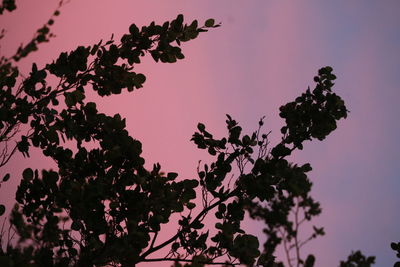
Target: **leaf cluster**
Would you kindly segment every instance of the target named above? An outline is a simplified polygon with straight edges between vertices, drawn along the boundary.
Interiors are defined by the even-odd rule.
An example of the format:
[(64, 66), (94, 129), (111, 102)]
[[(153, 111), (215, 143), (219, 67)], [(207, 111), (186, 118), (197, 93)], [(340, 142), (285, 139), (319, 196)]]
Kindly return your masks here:
[[(262, 118), (259, 123), (259, 130), (250, 135), (242, 135), (242, 128), (227, 114), (227, 120), (228, 138), (215, 139), (202, 123), (198, 124), (198, 131), (191, 138), (200, 149), (207, 149), (208, 153), (218, 159), (211, 166), (205, 165), (203, 170), (198, 172), (201, 186), (216, 199), (222, 200), (228, 196), (233, 195), (236, 199), (227, 205), (220, 204), (215, 214), (216, 218), (222, 220), (214, 226), (220, 231), (210, 240), (217, 243), (216, 250), (220, 254), (227, 253), (231, 256), (238, 258), (242, 263), (253, 265), (259, 256), (258, 265), (266, 265), (274, 263), (274, 252), (277, 246), (283, 242), (288, 254), (290, 250), (294, 249), (298, 252), (301, 247), (312, 239), (324, 234), (323, 228), (313, 227), (314, 231), (312, 235), (304, 240), (299, 240), (298, 235), (300, 225), (321, 213), (320, 205), (310, 195), (312, 184), (309, 180), (306, 173), (312, 170), (309, 163), (299, 166), (289, 163), (285, 158), (291, 155), (294, 150), (303, 148), (303, 142), (315, 138), (322, 140), (337, 126), (335, 122), (347, 116), (347, 110), (342, 100), (330, 90), (333, 85), (331, 81), (335, 78), (330, 67), (326, 67), (321, 69), (315, 79), (317, 84), (313, 92), (309, 90), (295, 101), (282, 106), (280, 116), (285, 119), (287, 125), (282, 128), (282, 141), (273, 147), (269, 148), (268, 134), (261, 134), (260, 129), (264, 123)], [(262, 255), (258, 250), (258, 241), (251, 236), (245, 235), (240, 228), (240, 223), (243, 219), (245, 209), (253, 219), (264, 220), (266, 227), (264, 231), (267, 237)], [(232, 170), (232, 163), (236, 163), (240, 174), (232, 190), (226, 189), (226, 177)], [(312, 266), (312, 255), (305, 260), (297, 253), (296, 260), (306, 266)], [(291, 257), (288, 257), (288, 262), (291, 267)], [(328, 128), (327, 124), (335, 126)]]
[(11, 12), (15, 10), (16, 8), (15, 0), (3, 0), (1, 5), (0, 6), (0, 15), (2, 15), (5, 10), (9, 12)]
[[(391, 249), (395, 251), (396, 253), (397, 258), (399, 258), (400, 259), (400, 247), (400, 242), (392, 242), (391, 245)], [(394, 267), (399, 267), (400, 265), (400, 261), (399, 259), (399, 261), (397, 261), (394, 265)]]
[[(81, 46), (73, 51), (61, 53), (57, 60), (40, 69), (34, 62), (29, 76), (25, 78), (19, 87), (15, 88), (19, 73), (10, 60), (3, 59), (0, 70), (1, 80), (0, 128), (2, 141), (9, 141), (12, 133), (21, 125), (29, 128), (28, 133), (21, 135), (15, 149), (28, 158), (31, 146), (42, 149), (44, 155), (53, 159), (58, 167), (58, 171), (48, 170), (39, 171), (29, 168), (24, 170), (16, 195), (17, 204), (11, 213), (11, 222), (18, 234), (20, 247), (7, 249), (7, 261), (12, 265), (70, 266), (71, 265), (85, 266), (109, 264), (131, 264), (143, 260), (143, 250), (149, 246), (151, 236), (159, 233), (161, 224), (168, 223), (171, 215), (194, 207), (192, 202), (196, 195), (194, 189), (199, 183), (195, 180), (176, 181), (177, 173), (162, 174), (159, 164), (155, 164), (152, 170), (145, 170), (141, 143), (130, 136), (126, 130), (125, 120), (118, 114), (111, 116), (98, 112), (94, 102), (85, 102), (87, 90), (91, 88), (101, 96), (119, 94), (124, 89), (131, 91), (136, 88), (141, 88), (146, 79), (144, 75), (133, 71), (134, 65), (141, 62), (140, 58), (149, 53), (157, 61), (172, 63), (184, 57), (180, 47), (181, 43), (194, 39), (202, 32), (219, 25), (198, 26), (196, 20), (189, 24), (183, 24), (183, 16), (179, 15), (175, 20), (159, 25), (153, 23), (139, 30), (133, 23), (118, 44), (112, 38), (105, 43), (101, 41), (95, 45), (86, 47)], [(21, 48), (12, 59), (16, 61), (37, 49)], [(52, 85), (49, 81), (50, 76), (58, 78), (58, 85)], [(87, 145), (93, 142), (97, 144), (97, 149)], [(3, 204), (0, 209), (1, 215), (5, 212)], [(10, 178), (7, 174), (3, 179), (4, 183)], [(47, 35), (48, 30), (40, 31)], [(24, 256), (19, 257), (17, 251)]]
[(352, 252), (351, 255), (349, 255), (346, 261), (341, 261), (340, 263), (340, 267), (368, 267), (372, 266), (375, 262), (375, 257), (371, 256), (368, 257), (362, 254), (362, 252), (358, 251), (354, 252)]

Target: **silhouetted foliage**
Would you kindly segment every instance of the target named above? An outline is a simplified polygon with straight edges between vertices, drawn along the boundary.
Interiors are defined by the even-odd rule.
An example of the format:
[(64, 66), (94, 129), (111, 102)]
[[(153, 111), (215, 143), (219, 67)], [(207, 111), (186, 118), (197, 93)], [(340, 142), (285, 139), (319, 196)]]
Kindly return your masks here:
[(352, 252), (350, 256), (349, 255), (347, 261), (341, 261), (340, 263), (340, 267), (368, 267), (372, 266), (375, 262), (375, 257), (372, 256), (368, 257), (364, 256), (360, 251), (355, 251), (357, 252)]
[(16, 5), (14, 0), (3, 0), (1, 5), (0, 6), (0, 15), (3, 14), (4, 10), (8, 10), (6, 11), (11, 12), (15, 10), (16, 9)]
[[(171, 261), (177, 266), (202, 266), (210, 264), (276, 266), (284, 266), (273, 257), (277, 246), (282, 244), (286, 253), (288, 266), (314, 266), (314, 255), (301, 256), (300, 249), (309, 241), (324, 234), (324, 229), (314, 226), (314, 231), (308, 238), (300, 240), (299, 227), (321, 213), (320, 205), (310, 195), (312, 184), (306, 175), (311, 169), (310, 164), (299, 165), (289, 162), (288, 158), (295, 149), (301, 150), (305, 141), (324, 140), (337, 126), (337, 121), (346, 117), (348, 112), (343, 100), (331, 90), (336, 78), (331, 67), (322, 67), (314, 78), (315, 87), (280, 108), (280, 115), (287, 123), (281, 128), (282, 138), (278, 144), (271, 146), (267, 135), (261, 131), (265, 121), (260, 119), (258, 129), (250, 135), (243, 134), (241, 126), (229, 114), (226, 121), (227, 137), (217, 138), (200, 122), (191, 140), (201, 149), (206, 150), (214, 159), (211, 164), (199, 165), (197, 179), (179, 179), (176, 172), (163, 173), (158, 163), (148, 170), (144, 166), (141, 143), (129, 135), (124, 118), (118, 114), (111, 116), (99, 112), (94, 102), (85, 102), (86, 92), (93, 89), (100, 96), (110, 96), (126, 90), (131, 92), (142, 87), (146, 80), (145, 75), (134, 71), (134, 66), (140, 63), (143, 56), (149, 53), (156, 62), (173, 63), (184, 58), (180, 43), (196, 39), (200, 33), (221, 26), (210, 19), (201, 27), (196, 20), (186, 25), (183, 15), (161, 25), (153, 23), (140, 29), (133, 23), (119, 41), (113, 39), (90, 46), (79, 46), (73, 51), (61, 53), (57, 59), (40, 69), (34, 62), (28, 77), (21, 78), (16, 62), (39, 48), (38, 44), (51, 39), (50, 27), (60, 13), (61, 1), (57, 10), (27, 45), (19, 47), (14, 57), (0, 59), (0, 142), (5, 145), (0, 157), (0, 167), (6, 165), (17, 150), (28, 158), (31, 147), (40, 148), (45, 156), (57, 163), (57, 170), (24, 169), (16, 194), (17, 203), (11, 213), (10, 223), (18, 235), (18, 242), (1, 243), (0, 266), (133, 266), (141, 262)], [(267, 239), (261, 251), (258, 238), (245, 232), (241, 227), (246, 210), (253, 219), (264, 221)], [(173, 214), (180, 215), (176, 232), (163, 242), (157, 240), (163, 225), (169, 223)], [(370, 266), (375, 260), (356, 251), (340, 266)], [(3, 0), (2, 11), (16, 9), (12, 1)], [(204, 221), (207, 216), (215, 216), (215, 225), (205, 225)], [(155, 258), (154, 253), (164, 249), (165, 257)], [(9, 150), (7, 145), (18, 138), (17, 145)], [(1, 182), (7, 182), (11, 175), (5, 174)], [(0, 205), (0, 215), (5, 214), (5, 206)], [(50, 81), (50, 77), (58, 79), (55, 86)], [(6, 242), (3, 230), (0, 239)]]
[[(393, 249), (396, 253), (397, 258), (399, 258), (400, 260), (400, 242), (392, 242), (391, 245), (392, 251)], [(400, 261), (397, 261), (394, 266), (395, 267), (400, 267)]]

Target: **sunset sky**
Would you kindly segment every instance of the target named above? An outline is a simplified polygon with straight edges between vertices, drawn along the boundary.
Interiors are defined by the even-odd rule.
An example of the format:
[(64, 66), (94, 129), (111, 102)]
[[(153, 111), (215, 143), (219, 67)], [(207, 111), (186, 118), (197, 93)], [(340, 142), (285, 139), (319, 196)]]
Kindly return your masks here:
[[(159, 161), (163, 170), (179, 172), (181, 178), (195, 178), (198, 161), (208, 159), (205, 151), (197, 150), (195, 145), (189, 141), (199, 122), (203, 122), (209, 130), (219, 136), (225, 135), (225, 114), (230, 113), (249, 134), (256, 129), (259, 118), (265, 115), (265, 132), (272, 131), (270, 143), (275, 144), (280, 139), (279, 130), (283, 123), (278, 114), (278, 107), (293, 100), (308, 87), (314, 86), (312, 78), (320, 67), (331, 65), (338, 78), (334, 89), (345, 101), (351, 113), (325, 141), (306, 143), (303, 151), (296, 152), (292, 159), (296, 163), (310, 162), (313, 167), (310, 177), (314, 184), (313, 196), (322, 203), (323, 213), (313, 224), (325, 227), (326, 236), (313, 241), (303, 250), (303, 254), (312, 253), (317, 257), (316, 266), (335, 266), (353, 250), (361, 250), (367, 255), (376, 255), (376, 266), (392, 266), (396, 255), (390, 248), (390, 241), (400, 241), (400, 162), (400, 126), (398, 117), (400, 113), (400, 2), (394, 0), (380, 1), (367, 0), (361, 1), (338, 0), (334, 1), (280, 1), (276, 0), (240, 1), (221, 0), (217, 1), (193, 1), (73, 0), (64, 6), (52, 29), (57, 36), (20, 64), (23, 73), (28, 74), (32, 61), (42, 66), (56, 58), (60, 52), (69, 51), (80, 45), (93, 45), (101, 39), (106, 40), (114, 33), (116, 41), (127, 31), (131, 23), (141, 26), (151, 22), (162, 23), (184, 13), (187, 23), (196, 18), (201, 24), (210, 17), (222, 23), (221, 27), (202, 34), (196, 40), (183, 44), (184, 60), (174, 64), (156, 64), (149, 56), (136, 69), (148, 76), (144, 88), (129, 94), (100, 98), (91, 93), (91, 99), (97, 102), (100, 110), (109, 114), (120, 113), (126, 119), (130, 134), (141, 141), (148, 166)], [(45, 23), (57, 6), (56, 0), (17, 1), (18, 10), (0, 17), (0, 28), (7, 28), (6, 37), (1, 42), (0, 55), (12, 55), (20, 43), (28, 41), (35, 31)], [(26, 167), (47, 168), (53, 166), (38, 155), (25, 160), (19, 154), (1, 172), (13, 172), (13, 179), (0, 189), (1, 200), (11, 204), (21, 171)], [(262, 238), (260, 224), (248, 222), (247, 229)]]

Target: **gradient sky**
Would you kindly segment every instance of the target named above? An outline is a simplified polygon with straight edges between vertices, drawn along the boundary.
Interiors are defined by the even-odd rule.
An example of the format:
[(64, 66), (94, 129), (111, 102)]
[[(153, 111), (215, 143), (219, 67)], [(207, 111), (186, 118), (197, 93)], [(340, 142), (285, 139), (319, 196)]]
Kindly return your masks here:
[[(361, 249), (366, 255), (377, 255), (377, 266), (392, 266), (396, 256), (389, 247), (391, 241), (400, 240), (399, 188), (400, 128), (398, 122), (400, 93), (398, 89), (400, 74), (400, 3), (396, 1), (345, 1), (228, 1), (192, 1), (72, 0), (62, 11), (53, 28), (57, 36), (26, 60), (21, 61), (21, 68), (26, 75), (33, 61), (42, 66), (58, 56), (60, 52), (73, 50), (77, 45), (91, 45), (114, 34), (117, 39), (128, 30), (129, 24), (145, 25), (154, 20), (159, 23), (173, 19), (182, 12), (187, 20), (198, 19), (201, 23), (210, 17), (222, 23), (222, 27), (215, 29), (184, 45), (183, 49), (186, 59), (174, 64), (156, 64), (149, 58), (136, 68), (148, 76), (144, 88), (132, 93), (102, 99), (93, 97), (101, 110), (110, 114), (118, 113), (127, 118), (127, 126), (132, 135), (143, 142), (145, 157), (148, 163), (160, 162), (165, 171), (178, 171), (183, 178), (194, 178), (198, 159), (207, 159), (205, 151), (199, 151), (189, 140), (199, 121), (205, 123), (208, 129), (220, 136), (225, 134), (225, 114), (229, 113), (250, 133), (256, 128), (259, 118), (266, 115), (266, 131), (272, 130), (272, 144), (279, 139), (279, 130), (283, 123), (278, 117), (278, 108), (303, 92), (308, 85), (313, 86), (312, 78), (321, 66), (331, 65), (338, 77), (334, 90), (342, 96), (351, 112), (346, 120), (339, 123), (338, 129), (322, 142), (307, 143), (304, 150), (296, 153), (293, 162), (310, 162), (314, 169), (310, 175), (314, 185), (313, 196), (322, 203), (323, 213), (314, 223), (325, 228), (327, 235), (312, 242), (303, 251), (317, 255), (317, 266), (335, 266), (353, 250)], [(8, 30), (1, 44), (1, 55), (11, 55), (19, 43), (28, 41), (37, 28), (41, 27), (56, 7), (57, 1), (51, 0), (17, 1), (18, 10), (0, 17), (0, 25)], [(1, 199), (12, 199), (21, 172), (25, 167), (47, 168), (52, 165), (38, 155), (26, 160), (17, 155), (2, 172), (12, 171), (14, 178), (1, 189)], [(247, 228), (254, 233), (260, 233), (261, 225), (249, 222)]]

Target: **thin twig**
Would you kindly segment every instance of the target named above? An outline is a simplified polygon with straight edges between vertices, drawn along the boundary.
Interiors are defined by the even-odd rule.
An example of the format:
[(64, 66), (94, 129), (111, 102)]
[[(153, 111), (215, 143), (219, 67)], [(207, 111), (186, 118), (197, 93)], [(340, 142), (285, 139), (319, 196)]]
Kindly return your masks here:
[(286, 233), (280, 228), (278, 228), (278, 230), (280, 233), (281, 234), (284, 245), (284, 248), (288, 264), (289, 267), (293, 267), (292, 263), (291, 262), (290, 253), (290, 249), (288, 247)]

